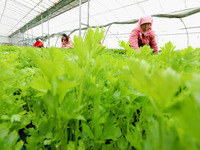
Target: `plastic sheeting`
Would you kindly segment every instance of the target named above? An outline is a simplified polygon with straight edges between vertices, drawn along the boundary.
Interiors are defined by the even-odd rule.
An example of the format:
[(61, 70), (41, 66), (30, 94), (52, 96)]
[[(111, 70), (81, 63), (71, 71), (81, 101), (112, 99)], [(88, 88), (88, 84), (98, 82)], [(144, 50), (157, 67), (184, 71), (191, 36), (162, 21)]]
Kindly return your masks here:
[[(89, 26), (99, 26), (114, 22), (123, 22), (139, 18), (144, 15), (168, 14), (172, 14), (181, 13), (187, 11), (191, 9), (200, 7), (200, 1), (198, 0), (133, 0), (90, 0), (89, 15)], [(200, 34), (200, 13), (197, 13), (181, 19), (177, 18), (163, 18), (153, 17), (154, 21), (153, 25), (153, 29), (155, 33), (158, 45), (158, 47), (164, 46), (164, 44), (170, 41), (176, 46), (176, 49), (186, 48), (187, 46), (191, 46), (195, 48), (200, 46), (199, 38)], [(45, 22), (29, 30), (24, 33), (24, 40), (41, 36), (45, 36), (55, 34), (59, 34), (50, 39), (50, 43), (48, 40), (45, 42), (45, 46), (53, 46), (60, 47), (60, 42), (61, 34), (66, 33), (68, 34), (75, 29), (79, 29), (79, 7), (76, 7), (66, 12), (61, 14), (56, 17), (49, 20), (49, 22)], [(118, 41), (125, 40), (123, 41), (128, 41), (131, 31), (136, 27), (136, 23), (134, 24), (114, 24), (110, 27), (105, 39), (104, 44), (109, 48), (120, 48), (118, 45)], [(82, 4), (81, 18), (82, 28), (86, 27), (87, 22), (88, 18), (88, 3)], [(4, 30), (0, 32), (10, 33), (21, 26), (29, 20), (34, 14), (37, 15), (36, 11), (35, 13), (30, 13), (29, 18), (24, 19), (15, 26), (13, 30), (7, 31), (11, 28), (5, 25)], [(10, 24), (16, 24), (18, 20), (8, 18), (7, 22), (13, 22)], [(71, 35), (72, 41), (74, 35), (78, 36), (78, 30)], [(13, 1), (21, 1), (19, 0), (10, 0), (10, 4)], [(82, 36), (84, 36), (84, 31), (82, 31)], [(107, 30), (108, 26), (103, 29)], [(33, 43), (29, 42), (29, 46)], [(2, 10), (0, 7), (0, 12)], [(5, 19), (7, 17), (2, 17)], [(2, 5), (2, 1), (0, 4)]]
[(60, 1), (58, 0), (0, 0), (0, 35), (8, 36), (9, 35), (17, 30), (26, 24), (33, 19), (38, 15), (42, 13), (53, 6)]

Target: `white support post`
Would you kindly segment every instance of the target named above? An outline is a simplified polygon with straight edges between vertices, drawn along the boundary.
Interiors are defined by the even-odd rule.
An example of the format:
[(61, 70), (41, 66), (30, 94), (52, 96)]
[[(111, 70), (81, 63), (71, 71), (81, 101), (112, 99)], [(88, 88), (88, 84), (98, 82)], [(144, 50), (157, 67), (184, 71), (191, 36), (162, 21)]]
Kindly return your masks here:
[(48, 18), (47, 24), (48, 22), (48, 47), (50, 47), (50, 42), (49, 29), (49, 15), (48, 13), (48, 17), (47, 20)]
[(81, 36), (81, 8), (82, 2), (83, 1), (79, 0), (79, 36)]
[(89, 12), (90, 8), (90, 0), (88, 0), (88, 10), (87, 23), (87, 28), (89, 28), (89, 20), (90, 10)]
[[(34, 40), (33, 35), (33, 28), (31, 28), (32, 39), (31, 42)], [(31, 45), (33, 44), (32, 42)]]
[(29, 46), (29, 42), (28, 35), (28, 25), (27, 27), (27, 46)]
[(43, 18), (41, 14), (41, 16), (42, 28), (42, 38), (43, 36)]

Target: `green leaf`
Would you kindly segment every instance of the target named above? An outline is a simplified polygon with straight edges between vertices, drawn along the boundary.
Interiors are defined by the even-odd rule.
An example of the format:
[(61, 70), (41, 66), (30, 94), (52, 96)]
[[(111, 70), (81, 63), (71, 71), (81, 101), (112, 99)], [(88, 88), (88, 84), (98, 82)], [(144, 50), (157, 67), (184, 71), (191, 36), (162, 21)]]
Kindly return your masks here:
[(90, 128), (87, 124), (83, 123), (82, 125), (83, 129), (83, 132), (87, 133), (88, 136), (92, 139), (94, 139), (94, 135)]

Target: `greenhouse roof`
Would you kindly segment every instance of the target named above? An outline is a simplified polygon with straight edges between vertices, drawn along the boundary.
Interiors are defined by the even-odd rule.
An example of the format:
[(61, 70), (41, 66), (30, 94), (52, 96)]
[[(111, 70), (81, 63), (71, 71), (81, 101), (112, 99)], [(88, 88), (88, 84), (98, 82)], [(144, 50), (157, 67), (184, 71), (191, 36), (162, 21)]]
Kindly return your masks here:
[(1, 0), (0, 3), (0, 26), (1, 30), (0, 31), (0, 35), (8, 36), (29, 22), (38, 15), (44, 12), (49, 8), (50, 8), (60, 1), (56, 0), (44, 0), (46, 1), (38, 0), (33, 0), (29, 1), (21, 0)]
[(2, 35), (7, 36), (17, 32), (18, 31), (23, 32), (27, 30), (27, 28), (31, 28), (37, 25), (41, 24), (41, 20), (44, 22), (62, 13), (75, 7), (79, 4), (79, 2), (75, 0), (23, 0), (1, 0), (0, 3), (0, 26), (1, 30), (0, 31), (0, 35)]

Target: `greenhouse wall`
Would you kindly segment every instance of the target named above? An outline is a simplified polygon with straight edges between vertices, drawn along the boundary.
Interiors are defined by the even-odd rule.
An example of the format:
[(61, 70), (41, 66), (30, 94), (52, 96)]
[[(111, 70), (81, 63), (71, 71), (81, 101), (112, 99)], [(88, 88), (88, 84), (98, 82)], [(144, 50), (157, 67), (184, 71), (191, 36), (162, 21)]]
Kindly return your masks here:
[(8, 37), (4, 36), (0, 36), (0, 44), (10, 44), (10, 39)]
[(24, 40), (24, 33), (19, 33), (15, 35), (10, 38), (12, 45), (25, 46), (27, 46), (26, 42), (22, 41)]

